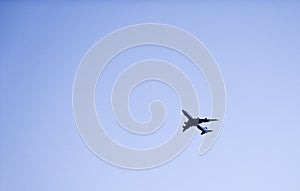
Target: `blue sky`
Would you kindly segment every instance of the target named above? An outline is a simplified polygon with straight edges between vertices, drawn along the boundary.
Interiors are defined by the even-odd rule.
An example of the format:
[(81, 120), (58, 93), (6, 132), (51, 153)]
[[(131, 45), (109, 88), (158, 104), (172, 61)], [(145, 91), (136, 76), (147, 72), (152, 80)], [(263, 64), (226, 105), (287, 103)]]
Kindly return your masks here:
[[(300, 157), (299, 148), (300, 142), (298, 136), (300, 132), (298, 122), (300, 102), (299, 77), (300, 45), (299, 3), (295, 1), (280, 2), (276, 1), (251, 2), (219, 1), (197, 3), (193, 1), (183, 2), (162, 2), (157, 1), (144, 3), (135, 1), (121, 2), (91, 2), (39, 3), (32, 1), (27, 3), (19, 2), (0, 2), (1, 41), (0, 48), (1, 106), (0, 129), (1, 167), (0, 186), (1, 190), (164, 190), (291, 190), (299, 190), (299, 165)], [(191, 33), (202, 41), (214, 56), (221, 69), (226, 86), (227, 98), (227, 109), (222, 131), (215, 145), (205, 156), (198, 156), (198, 149), (201, 139), (198, 133), (184, 152), (175, 159), (160, 167), (144, 171), (134, 171), (121, 169), (110, 165), (95, 156), (85, 145), (76, 128), (72, 111), (72, 90), (76, 69), (87, 50), (98, 40), (105, 35), (122, 27), (145, 22), (155, 22), (177, 26)], [(165, 100), (168, 110), (168, 117), (160, 137), (153, 139), (136, 138), (132, 141), (132, 136), (118, 130), (118, 125), (114, 126), (115, 130), (108, 131), (113, 138), (128, 145), (139, 147), (156, 144), (172, 133), (172, 129), (166, 130), (180, 114), (177, 98), (172, 90), (159, 84), (151, 83), (140, 87), (132, 96), (140, 97), (145, 95), (150, 96), (130, 104), (137, 119), (146, 120), (148, 116), (139, 109), (139, 103), (146, 107), (148, 99), (159, 97)], [(118, 70), (117, 63), (121, 61), (128, 63), (135, 60), (147, 58), (163, 58), (175, 63), (188, 61), (173, 52), (152, 47), (143, 47), (127, 53), (113, 60), (102, 77), (107, 86), (98, 85), (96, 91), (97, 108), (105, 103), (108, 112), (99, 111), (99, 117), (104, 116), (106, 124), (116, 124), (110, 113), (108, 102), (100, 101), (108, 97), (107, 93), (101, 94), (102, 89), (109, 89), (114, 79), (112, 74)], [(200, 96), (200, 102), (203, 115), (209, 115), (210, 111), (209, 89), (202, 75), (195, 72), (192, 65), (187, 64), (186, 71), (195, 85)], [(146, 90), (150, 86), (159, 91)]]

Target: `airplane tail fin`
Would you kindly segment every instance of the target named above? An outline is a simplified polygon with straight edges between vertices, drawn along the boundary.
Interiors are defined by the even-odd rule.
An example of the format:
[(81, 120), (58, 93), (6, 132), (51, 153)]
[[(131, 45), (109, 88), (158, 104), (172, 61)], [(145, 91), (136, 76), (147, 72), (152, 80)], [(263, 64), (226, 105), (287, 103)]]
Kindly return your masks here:
[(203, 131), (202, 130), (201, 135), (207, 134), (205, 133), (213, 132), (213, 130), (209, 130), (205, 129), (205, 131)]

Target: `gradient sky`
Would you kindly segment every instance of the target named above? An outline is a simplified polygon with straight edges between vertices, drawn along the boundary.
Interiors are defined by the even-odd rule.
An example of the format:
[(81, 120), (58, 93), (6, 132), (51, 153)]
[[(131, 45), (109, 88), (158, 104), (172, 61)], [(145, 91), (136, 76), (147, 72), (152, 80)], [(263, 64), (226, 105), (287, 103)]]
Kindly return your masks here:
[[(237, 191), (270, 190), (275, 191), (284, 190), (295, 191), (300, 189), (299, 116), (300, 100), (299, 77), (300, 63), (300, 3), (293, 1), (282, 2), (278, 1), (218, 1), (197, 3), (193, 1), (182, 2), (176, 1), (151, 1), (144, 3), (134, 1), (94, 2), (68, 1), (64, 3), (10, 2), (0, 2), (0, 78), (1, 82), (0, 133), (0, 190), (6, 191), (19, 190), (29, 191), (40, 190), (230, 190)], [(197, 156), (201, 138), (198, 133), (184, 152), (171, 162), (154, 169), (137, 171), (121, 169), (110, 165), (95, 156), (84, 143), (77, 130), (72, 111), (72, 93), (73, 81), (78, 65), (88, 49), (103, 36), (122, 27), (145, 22), (163, 23), (179, 27), (191, 33), (202, 41), (214, 56), (221, 69), (226, 86), (227, 98), (227, 109), (223, 128), (217, 141), (210, 151), (204, 156)], [(182, 69), (187, 73), (195, 85), (199, 94), (202, 116), (210, 115), (210, 98), (209, 89), (202, 75), (196, 72), (186, 59), (172, 51), (155, 47), (143, 47), (126, 52), (113, 60), (99, 79), (107, 83), (97, 85), (96, 100), (99, 117), (103, 118), (105, 124), (111, 124), (113, 128), (107, 130), (114, 139), (130, 146), (139, 148), (155, 145), (165, 139), (174, 131), (172, 123), (181, 115), (177, 97), (171, 89), (161, 84), (150, 82), (136, 89), (130, 106), (136, 119), (147, 120), (147, 105), (151, 99), (158, 97), (166, 102), (168, 113), (165, 126), (160, 130), (160, 136), (142, 139), (121, 131), (114, 120), (108, 103), (109, 92), (115, 76), (122, 69), (116, 64), (123, 62), (128, 64), (136, 60), (151, 58), (162, 58), (176, 64), (187, 63)], [(158, 89), (153, 92), (149, 87)], [(99, 110), (102, 105), (106, 110)]]

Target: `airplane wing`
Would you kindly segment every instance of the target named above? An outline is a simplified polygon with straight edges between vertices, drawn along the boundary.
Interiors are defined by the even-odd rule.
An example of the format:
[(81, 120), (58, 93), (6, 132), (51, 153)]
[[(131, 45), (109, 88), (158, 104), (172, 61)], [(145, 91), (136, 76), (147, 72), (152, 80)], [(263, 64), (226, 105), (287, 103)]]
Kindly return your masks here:
[(194, 119), (184, 110), (182, 110), (182, 112), (188, 119), (189, 120)]
[(183, 130), (183, 132), (187, 130), (187, 129), (191, 127), (191, 125), (186, 122), (183, 123), (186, 124), (182, 126)]

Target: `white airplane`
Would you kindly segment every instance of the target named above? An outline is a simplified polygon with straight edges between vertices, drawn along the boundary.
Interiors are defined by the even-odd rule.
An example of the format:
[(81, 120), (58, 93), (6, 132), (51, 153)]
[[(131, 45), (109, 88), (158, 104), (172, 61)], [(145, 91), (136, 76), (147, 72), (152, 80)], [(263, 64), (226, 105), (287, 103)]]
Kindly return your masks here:
[(198, 118), (193, 118), (184, 110), (182, 110), (183, 114), (188, 118), (188, 121), (183, 123), (186, 125), (183, 125), (183, 132), (189, 128), (193, 126), (195, 126), (201, 131), (201, 135), (203, 135), (207, 133), (214, 131), (206, 128), (208, 127), (206, 127), (202, 128), (199, 124), (208, 122), (213, 121), (218, 121), (218, 119), (212, 119), (202, 118), (204, 119)]

